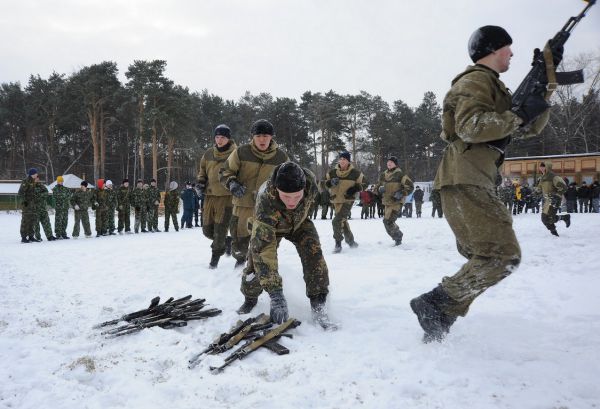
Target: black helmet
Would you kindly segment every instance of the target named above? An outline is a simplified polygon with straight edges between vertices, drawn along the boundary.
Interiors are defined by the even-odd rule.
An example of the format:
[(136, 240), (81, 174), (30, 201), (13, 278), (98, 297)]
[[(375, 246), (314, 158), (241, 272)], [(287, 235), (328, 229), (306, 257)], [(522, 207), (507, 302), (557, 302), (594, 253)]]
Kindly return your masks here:
[(469, 55), (474, 63), (480, 59), (505, 46), (512, 44), (512, 39), (506, 30), (501, 27), (488, 25), (478, 28), (470, 37), (468, 45)]

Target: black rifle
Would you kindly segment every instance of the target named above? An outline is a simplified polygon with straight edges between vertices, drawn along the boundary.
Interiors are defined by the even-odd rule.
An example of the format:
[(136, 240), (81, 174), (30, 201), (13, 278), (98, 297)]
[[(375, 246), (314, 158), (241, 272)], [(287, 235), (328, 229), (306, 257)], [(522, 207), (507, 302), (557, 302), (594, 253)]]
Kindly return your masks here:
[(567, 22), (559, 32), (551, 39), (546, 44), (543, 51), (535, 48), (534, 55), (531, 69), (512, 96), (512, 100), (513, 110), (520, 109), (528, 96), (538, 94), (543, 96), (547, 101), (558, 85), (568, 85), (584, 82), (583, 70), (579, 70), (568, 72), (555, 72), (555, 61), (553, 61), (553, 56), (561, 56), (563, 51), (564, 45), (570, 36), (571, 32), (580, 20), (584, 17), (586, 13), (594, 4), (596, 0), (585, 0), (588, 4), (579, 15), (569, 18)]

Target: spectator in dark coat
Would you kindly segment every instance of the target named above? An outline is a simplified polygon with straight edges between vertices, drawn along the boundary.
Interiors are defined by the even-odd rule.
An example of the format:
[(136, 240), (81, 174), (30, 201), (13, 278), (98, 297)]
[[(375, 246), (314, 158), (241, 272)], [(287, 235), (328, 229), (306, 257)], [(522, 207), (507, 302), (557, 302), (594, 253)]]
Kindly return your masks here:
[(191, 182), (186, 182), (186, 187), (180, 194), (183, 204), (183, 214), (181, 220), (181, 228), (185, 227), (192, 228), (192, 219), (195, 208), (196, 207), (197, 197), (192, 186)]
[(574, 182), (570, 183), (564, 195), (566, 199), (567, 205), (567, 213), (577, 213), (577, 189), (576, 184), (577, 183)]
[(577, 196), (579, 204), (579, 213), (588, 213), (589, 211), (590, 193), (590, 189), (585, 181), (582, 181), (581, 185), (577, 191)]

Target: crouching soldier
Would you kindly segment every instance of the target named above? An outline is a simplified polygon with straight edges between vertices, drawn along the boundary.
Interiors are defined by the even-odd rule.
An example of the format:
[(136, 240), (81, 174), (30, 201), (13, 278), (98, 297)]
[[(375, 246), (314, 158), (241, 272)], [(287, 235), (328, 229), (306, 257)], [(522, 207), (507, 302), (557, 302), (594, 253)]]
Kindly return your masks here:
[(543, 223), (552, 235), (559, 236), (556, 230), (555, 223), (561, 220), (565, 222), (567, 229), (570, 225), (570, 215), (557, 215), (560, 209), (562, 197), (567, 190), (567, 186), (563, 179), (552, 172), (552, 164), (545, 165), (544, 161), (539, 165), (539, 169), (542, 176), (539, 182), (539, 188), (541, 188), (544, 200), (542, 214), (541, 218)]
[(322, 252), (318, 234), (313, 223), (308, 217), (316, 198), (318, 189), (313, 174), (309, 171), (292, 162), (285, 162), (274, 169), (270, 177), (261, 187), (258, 193), (255, 216), (252, 223), (248, 262), (242, 277), (241, 290), (245, 297), (243, 305), (238, 309), (238, 313), (243, 314), (249, 313), (257, 303), (258, 296), (265, 290), (271, 298), (270, 311), (272, 322), (281, 323), (288, 319), (288, 306), (282, 290), (282, 279), (278, 272), (277, 249), (282, 238), (286, 238), (295, 245), (302, 263), (304, 280), (306, 284), (306, 294), (310, 300), (314, 320), (325, 329), (335, 329), (334, 325), (329, 322), (325, 304), (329, 286), (328, 270)]

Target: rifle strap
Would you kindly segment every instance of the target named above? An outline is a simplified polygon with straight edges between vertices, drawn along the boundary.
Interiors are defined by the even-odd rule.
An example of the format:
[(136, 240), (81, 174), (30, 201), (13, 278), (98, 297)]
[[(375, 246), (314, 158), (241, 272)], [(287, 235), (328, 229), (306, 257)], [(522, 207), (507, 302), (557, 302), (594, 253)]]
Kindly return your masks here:
[(552, 50), (551, 50), (549, 42), (547, 42), (543, 50), (544, 57), (546, 69), (546, 74), (548, 81), (547, 89), (546, 93), (545, 98), (548, 101), (558, 86), (558, 82), (556, 76), (556, 68), (554, 65)]

